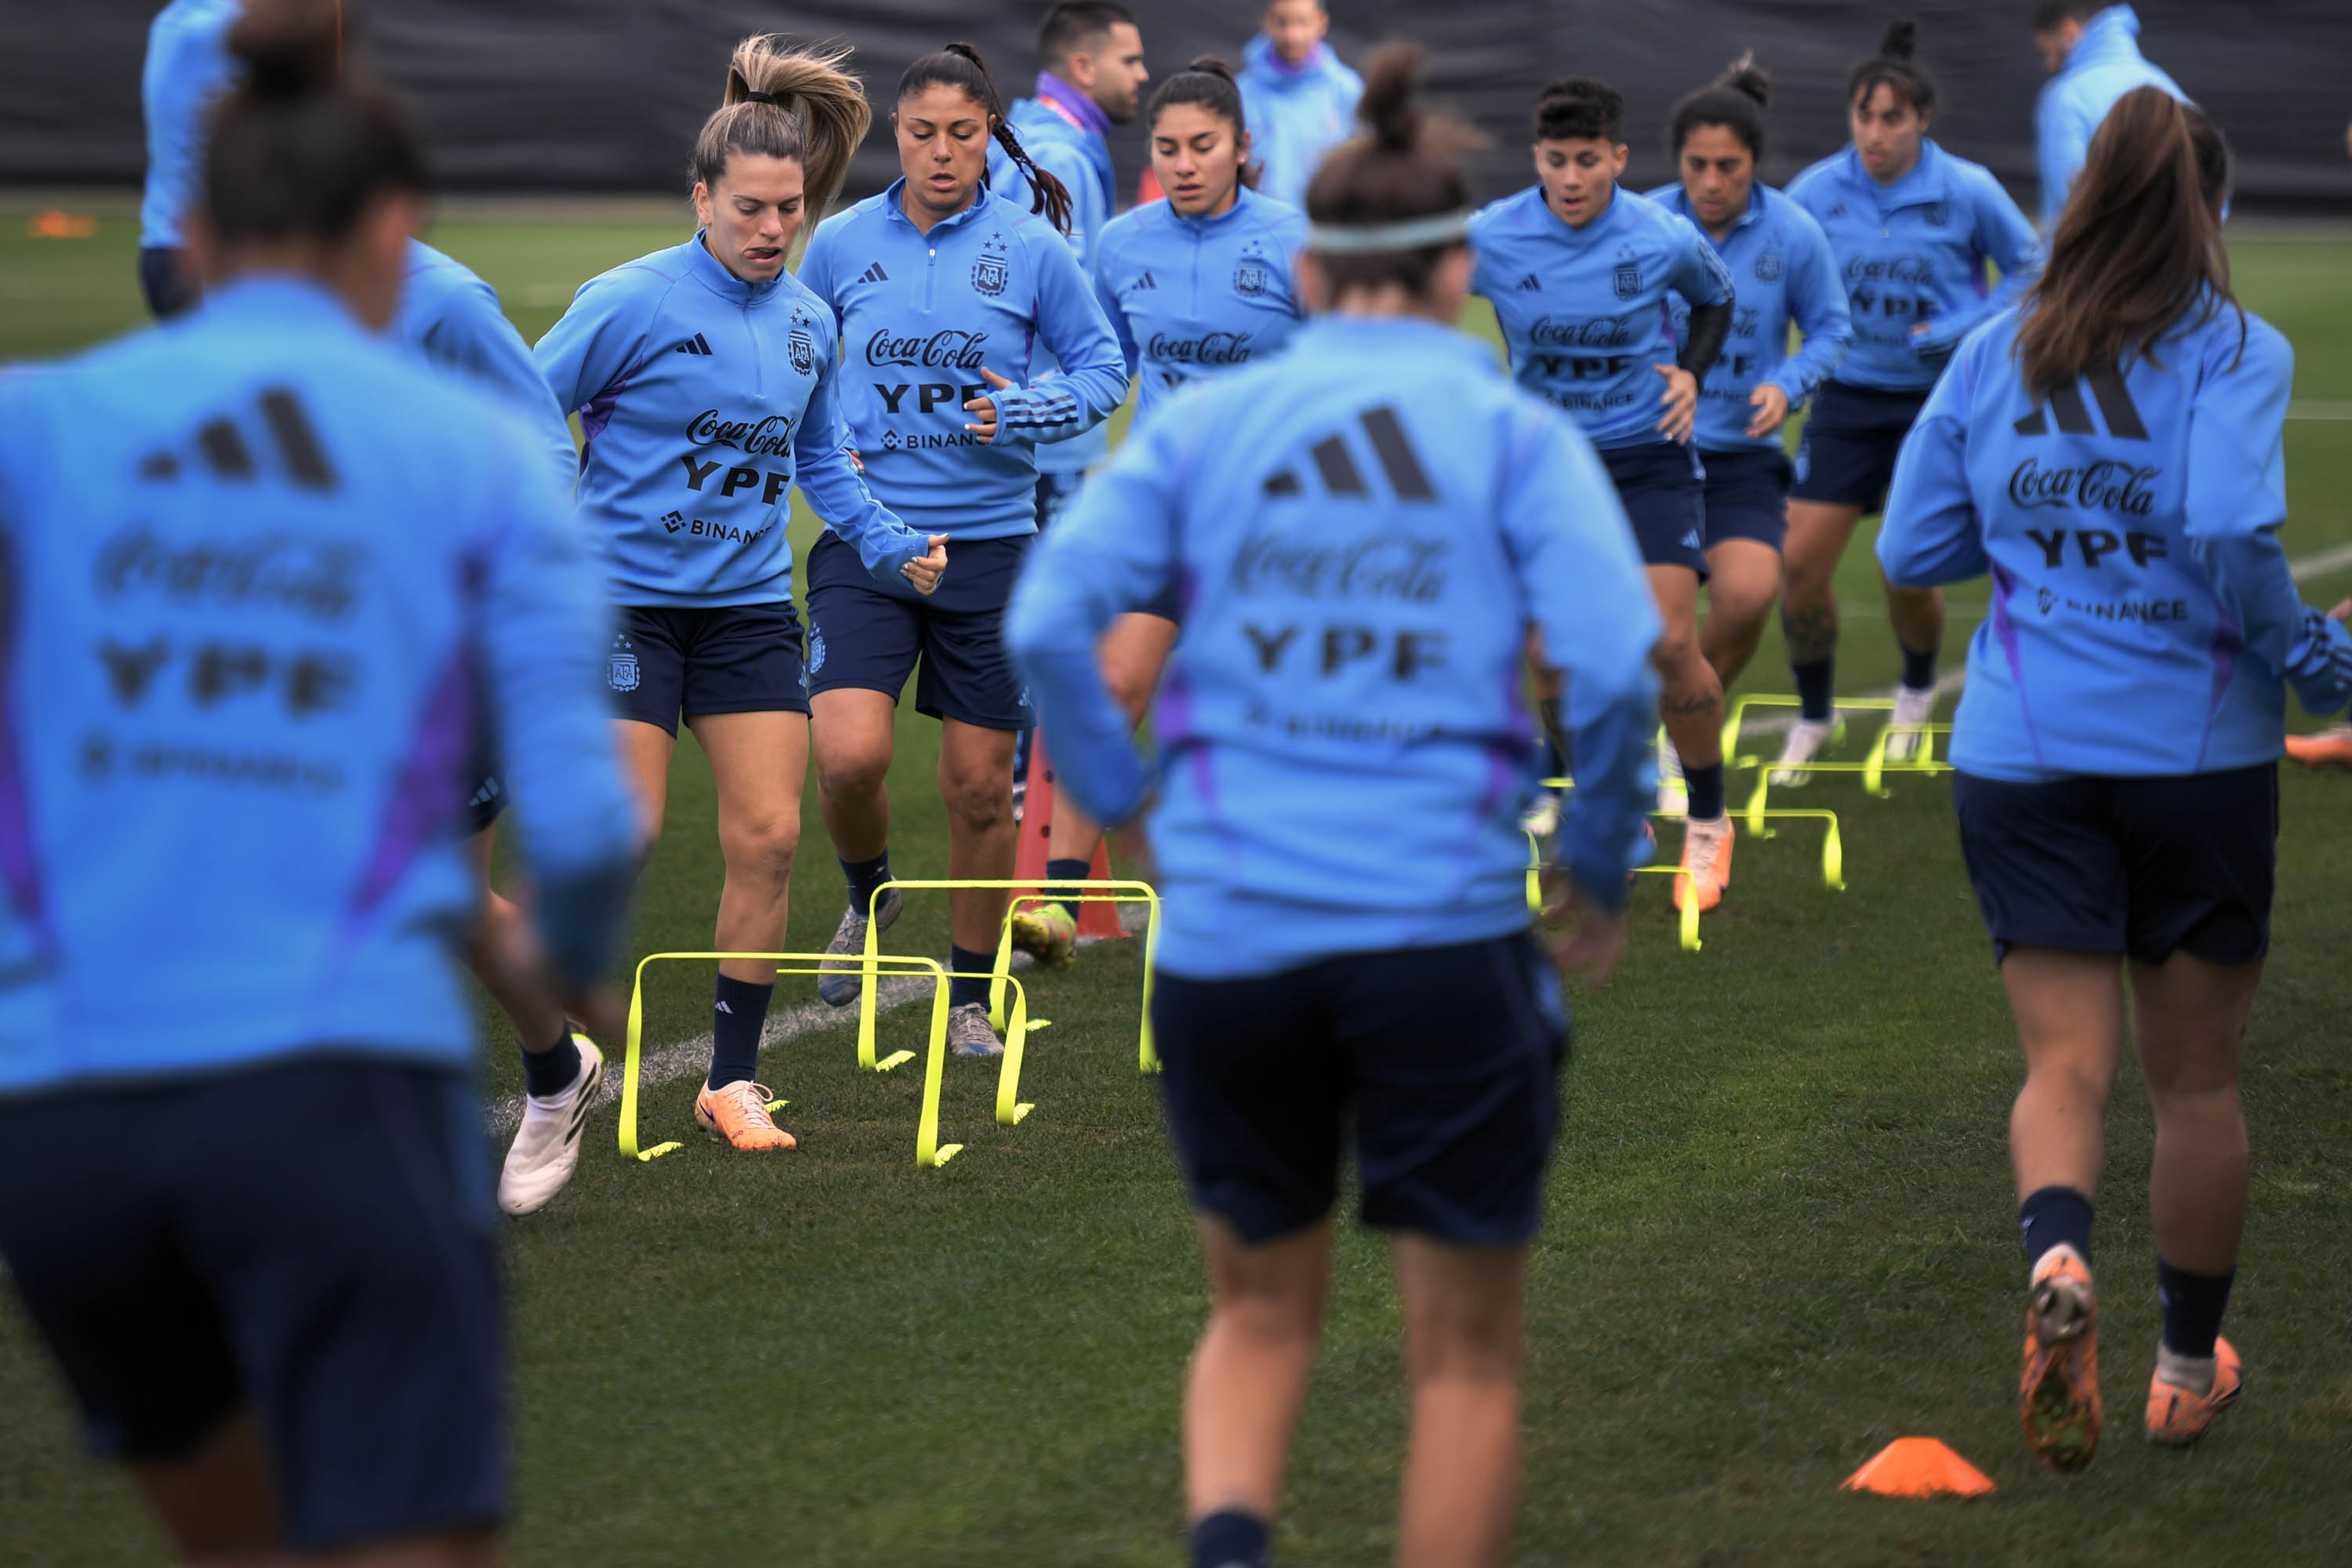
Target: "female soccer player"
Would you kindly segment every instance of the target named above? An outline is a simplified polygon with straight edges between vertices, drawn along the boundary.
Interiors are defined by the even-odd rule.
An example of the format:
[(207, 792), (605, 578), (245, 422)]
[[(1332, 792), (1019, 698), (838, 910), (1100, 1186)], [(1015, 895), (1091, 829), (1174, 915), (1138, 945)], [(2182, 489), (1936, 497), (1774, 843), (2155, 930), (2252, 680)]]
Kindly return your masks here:
[[(1846, 89), (1852, 140), (1845, 150), (1803, 171), (1786, 193), (1822, 224), (1844, 277), (1854, 336), (1853, 347), (1816, 400), (1797, 452), (1784, 563), (1783, 629), (1801, 707), (1782, 749), (1783, 763), (1811, 761), (1832, 734), (1839, 617), (1834, 573), (1858, 519), (1882, 505), (1901, 442), (1957, 343), (1980, 321), (2016, 300), (2030, 280), (2036, 241), (2032, 225), (1986, 169), (1944, 152), (1927, 134), (1935, 101), (1934, 83), (1914, 61), (1915, 26), (1906, 21), (1890, 26), (1878, 54), (1853, 67)], [(1904, 663), (1886, 755), (1906, 762), (1918, 753), (1919, 726), (1932, 718), (1944, 613), (1940, 592), (1889, 585), (1886, 603)], [(1772, 774), (1775, 784), (1801, 785), (1811, 774), (1792, 770)], [(1987, 262), (2000, 269), (1999, 287), (1988, 288)]]
[[(1667, 631), (1657, 650), (1664, 727), (1685, 773), (1688, 813), (1681, 862), (1689, 875), (1673, 879), (1675, 905), (1695, 895), (1703, 910), (1718, 903), (1730, 879), (1732, 828), (1725, 812), (1720, 746), (1721, 682), (1699, 647), (1696, 596), (1708, 574), (1703, 474), (1692, 441), (1701, 374), (1717, 360), (1733, 320), (1734, 285), (1721, 258), (1690, 223), (1615, 184), (1626, 165), (1622, 96), (1601, 81), (1571, 78), (1548, 86), (1535, 109), (1535, 186), (1481, 210), (1470, 237), (1479, 263), (1472, 288), (1492, 302), (1518, 384), (1569, 413), (1598, 447), (1632, 521)], [(1685, 300), (1689, 318), (1678, 350), (1666, 309), (1671, 296)]]
[[(1230, 67), (1204, 56), (1159, 86), (1148, 107), (1152, 167), (1166, 199), (1137, 207), (1105, 228), (1097, 251), (1095, 289), (1118, 335), (1130, 378), (1141, 376), (1136, 419), (1149, 419), (1185, 383), (1260, 361), (1282, 348), (1302, 319), (1292, 271), (1307, 229), (1303, 214), (1259, 195), (1241, 95)], [(1150, 704), (1178, 632), (1181, 595), (1173, 587), (1160, 599), (1120, 618), (1103, 638), (1100, 652), (1110, 688), (1136, 723)], [(1063, 881), (1087, 878), (1101, 833), (1073, 799), (1055, 796), (1049, 876)], [(1013, 916), (1015, 942), (1046, 963), (1063, 962), (1076, 950), (1076, 905), (1029, 905)]]
[[(835, 325), (826, 306), (784, 269), (798, 236), (835, 194), (870, 115), (857, 80), (840, 69), (842, 56), (793, 51), (771, 34), (744, 39), (731, 58), (723, 106), (705, 122), (690, 161), (699, 231), (689, 240), (593, 278), (537, 348), (537, 359), (562, 406), (580, 410), (586, 441), (579, 486), (581, 514), (603, 545), (619, 616), (606, 670), (632, 773), (657, 825), (682, 713), (712, 768), (725, 868), (714, 941), (725, 952), (777, 952), (783, 944), (810, 738), (800, 627), (792, 604), (787, 492), (797, 483), (865, 570), (929, 593), (944, 567), (940, 540), (923, 541), (874, 500), (844, 448)], [(769, 1118), (770, 1090), (752, 1081), (776, 968), (772, 963), (730, 959), (718, 970), (711, 1066), (695, 1109), (699, 1123), (740, 1150), (791, 1149), (796, 1141)]]
[[(811, 691), (822, 807), (848, 884), (848, 906), (827, 952), (863, 951), (870, 895), (889, 879), (887, 773), (898, 700), (919, 665), (916, 709), (942, 721), (938, 775), (949, 821), (950, 877), (1005, 880), (1013, 874), (1012, 758), (1016, 733), (1031, 725), (1028, 695), (1000, 644), (1002, 615), (1035, 531), (1035, 447), (1099, 425), (1125, 398), (1127, 381), (1117, 342), (1067, 242), (1068, 192), (1023, 151), (983, 61), (969, 45), (954, 44), (913, 62), (899, 81), (893, 121), (903, 177), (824, 225), (811, 246), (801, 279), (836, 315), (850, 360), (843, 403), (874, 491), (902, 516), (956, 542), (957, 569), (943, 595), (929, 602), (867, 580), (840, 540), (822, 536), (810, 553)], [(995, 1055), (1003, 1049), (987, 1020), (986, 980), (1009, 903), (1003, 889), (961, 889), (950, 892), (950, 969), (970, 977), (952, 982), (950, 1037), (959, 1055)], [(1031, 182), (1031, 204), (1020, 206), (989, 194), (984, 176), (991, 140), (1002, 145)], [(840, 1006), (858, 994), (857, 967), (846, 963), (819, 980), (820, 996)], [(1063, 368), (1018, 386), (1041, 340)], [(879, 911), (886, 925), (899, 906), (894, 891)]]
[[(1661, 626), (1606, 469), (1568, 421), (1504, 380), (1477, 342), (1452, 330), (1471, 276), (1465, 179), (1413, 100), (1414, 51), (1392, 47), (1371, 62), (1361, 136), (1331, 154), (1310, 186), (1302, 287), (1317, 316), (1284, 354), (1190, 388), (1139, 428), (1044, 542), (1008, 619), (1007, 639), (1044, 707), (1062, 780), (1101, 821), (1126, 822), (1149, 807), (1166, 910), (1155, 1017), (1173, 1141), (1190, 1181), (1215, 1296), (1186, 1393), (1185, 1450), (1193, 1561), (1203, 1568), (1265, 1563), (1287, 1445), (1307, 1388), (1327, 1293), (1342, 1137), (1354, 1128), (1366, 1222), (1391, 1232), (1404, 1302), (1413, 1415), (1398, 1559), (1402, 1564), (1499, 1564), (1507, 1553), (1517, 1496), (1522, 1261), (1538, 1218), (1568, 1020), (1556, 979), (1529, 933), (1517, 814), (1535, 784), (1535, 723), (1520, 698), (1531, 634), (1549, 671), (1569, 675), (1580, 784), (1559, 843), (1583, 923), (1552, 950), (1553, 963), (1604, 974), (1622, 946), (1618, 917), (1649, 796), (1650, 655)], [(1184, 584), (1186, 626), (1159, 717), (1161, 765), (1147, 767), (1100, 670), (1096, 640), (1118, 617)], [(1364, 845), (1381, 846), (1380, 876), (1364, 875)]]
[(2020, 1416), (2033, 1452), (2061, 1471), (2089, 1463), (2101, 1429), (2091, 1243), (2105, 1111), (2127, 1022), (2157, 1121), (2150, 1196), (2163, 1329), (2144, 1420), (2154, 1441), (2192, 1442), (2239, 1394), (2240, 1360), (2218, 1331), (2231, 1289), (2248, 1196), (2248, 1142), (2237, 1091), (2241, 1042), (2268, 945), (2284, 689), (2322, 715), (2352, 699), (2352, 641), (2336, 618), (2301, 605), (2277, 532), (2285, 517), (2282, 436), (2294, 365), (2285, 340), (2233, 301), (2219, 234), (2229, 154), (2205, 117), (2151, 86), (2122, 97), (2095, 136), (2032, 291), (1965, 346), (1927, 403), (1898, 463), (1877, 552), (1890, 581), (1918, 587), (1992, 574), (1992, 615), (1974, 637), (1952, 744), (1961, 843), (2020, 1033), (2028, 1072), (2010, 1124), (2030, 1283)]
[(205, 290), (192, 315), (38, 374), (0, 378), (0, 522), (13, 592), (5, 710), (7, 987), (0, 994), (0, 1254), (102, 1453), (126, 1465), (182, 1561), (452, 1564), (494, 1562), (508, 1496), (500, 1288), (472, 1072), (472, 1024), (450, 948), (478, 897), (457, 836), (478, 693), (509, 763), (557, 993), (583, 1009), (618, 945), (638, 826), (593, 679), (602, 620), (595, 581), (527, 429), (499, 405), (386, 342), (423, 186), (419, 152), (378, 89), (337, 70), (333, 8), (320, 0), (257, 0), (229, 39), (246, 79), (218, 107), (188, 238)]
[[(1790, 469), (1781, 440), (1781, 426), (1833, 370), (1851, 344), (1852, 330), (1845, 296), (1826, 237), (1811, 216), (1787, 197), (1759, 183), (1770, 79), (1745, 56), (1714, 82), (1684, 99), (1674, 110), (1669, 141), (1681, 182), (1649, 194), (1653, 200), (1690, 221), (1708, 237), (1737, 282), (1737, 308), (1723, 352), (1702, 379), (1694, 437), (1705, 472), (1708, 613), (1700, 635), (1701, 648), (1727, 689), (1752, 657), (1779, 590)], [(1792, 322), (1803, 335), (1803, 348), (1792, 355), (1787, 347)]]

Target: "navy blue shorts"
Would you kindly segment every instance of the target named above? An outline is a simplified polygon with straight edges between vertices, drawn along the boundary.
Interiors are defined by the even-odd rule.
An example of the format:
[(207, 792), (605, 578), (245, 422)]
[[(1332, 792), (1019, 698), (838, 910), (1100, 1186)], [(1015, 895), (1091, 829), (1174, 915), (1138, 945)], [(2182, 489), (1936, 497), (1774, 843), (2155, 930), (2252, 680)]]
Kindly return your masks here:
[(810, 636), (809, 689), (813, 693), (842, 689), (874, 689), (898, 699), (919, 666), (916, 692), (917, 711), (999, 731), (1024, 731), (1034, 723), (1026, 689), (1003, 647), (1001, 632), (1003, 615), (1034, 535), (949, 542), (949, 567), (935, 595), (926, 598), (904, 583), (886, 588), (865, 571), (855, 549), (828, 531), (820, 535), (807, 560)]
[(2269, 763), (2225, 772), (2159, 777), (2076, 776), (2033, 784), (2005, 782), (1963, 773), (1955, 776), (1954, 801), (1964, 857), (1997, 957), (2015, 947), (2042, 947), (2161, 963), (2178, 950), (2219, 965), (2243, 964), (2267, 953), (2279, 815), (2276, 764)]
[(1779, 552), (1783, 547), (1786, 530), (1786, 504), (1790, 484), (1791, 466), (1785, 455), (1776, 449), (1706, 450), (1699, 455), (1705, 472), (1706, 545), (1710, 548), (1727, 540), (1743, 539), (1758, 542)]
[(1821, 387), (1805, 424), (1794, 464), (1792, 499), (1824, 504), (1858, 506), (1866, 513), (1883, 509), (1901, 446), (1928, 395), (1927, 392), (1896, 392), (1856, 386), (1832, 381)]
[(675, 735), (681, 712), (688, 719), (711, 714), (773, 711), (808, 713), (802, 627), (791, 602), (725, 607), (620, 606), (606, 674), (619, 717), (656, 724)]
[(1709, 574), (1704, 550), (1706, 522), (1705, 477), (1696, 449), (1683, 444), (1656, 442), (1640, 446), (1602, 449), (1599, 452), (1633, 530), (1645, 565), (1688, 567), (1704, 582)]
[(1559, 1120), (1557, 1079), (1568, 1049), (1568, 1013), (1556, 973), (1528, 933), (1474, 943), (1341, 955), (1265, 977), (1199, 981), (1164, 973), (1157, 978), (1152, 1014), (1171, 1131), (1197, 1209), (1220, 1215), (1251, 1246), (1271, 1241), (1318, 1222), (1333, 1210), (1351, 1110), (1365, 1224), (1465, 1246), (1517, 1247), (1533, 1237), (1540, 1216), (1545, 1171)]
[(303, 1058), (194, 1078), (0, 1100), (0, 1255), (80, 1407), (90, 1447), (110, 1459), (166, 1461), (188, 1457), (234, 1412), (253, 1413), (268, 1449), (284, 1546), (307, 1552), (500, 1522), (508, 1511), (505, 1362), (491, 1174), (470, 1074), (352, 1058)]

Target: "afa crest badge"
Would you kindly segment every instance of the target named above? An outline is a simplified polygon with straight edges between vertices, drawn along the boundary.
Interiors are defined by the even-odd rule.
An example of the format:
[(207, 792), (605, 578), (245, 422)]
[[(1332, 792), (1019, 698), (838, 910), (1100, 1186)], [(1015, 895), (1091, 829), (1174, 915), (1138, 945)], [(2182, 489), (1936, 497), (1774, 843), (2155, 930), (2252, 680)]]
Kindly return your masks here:
[(1010, 270), (1001, 235), (992, 235), (973, 266), (971, 280), (974, 290), (986, 297), (994, 298), (1002, 296), (1009, 285)]
[(788, 342), (788, 353), (791, 365), (795, 374), (807, 374), (813, 371), (814, 363), (814, 349), (813, 338), (804, 331), (796, 329), (790, 335)]
[(1612, 285), (1616, 297), (1622, 300), (1633, 300), (1643, 292), (1643, 278), (1639, 258), (1629, 247), (1621, 250), (1612, 270)]
[(613, 691), (628, 692), (637, 689), (641, 680), (639, 662), (630, 643), (620, 637), (611, 654), (608, 666), (608, 683)]
[(1950, 220), (1950, 207), (1948, 203), (1938, 201), (1928, 205), (1924, 215), (1928, 226), (1938, 227), (1947, 226)]
[(1245, 254), (1237, 260), (1234, 279), (1234, 288), (1236, 294), (1247, 298), (1258, 298), (1265, 293), (1270, 280), (1268, 268), (1264, 257)]
[(1780, 247), (1776, 243), (1760, 254), (1754, 263), (1753, 273), (1757, 280), (1768, 283), (1779, 281), (1783, 277), (1784, 258)]

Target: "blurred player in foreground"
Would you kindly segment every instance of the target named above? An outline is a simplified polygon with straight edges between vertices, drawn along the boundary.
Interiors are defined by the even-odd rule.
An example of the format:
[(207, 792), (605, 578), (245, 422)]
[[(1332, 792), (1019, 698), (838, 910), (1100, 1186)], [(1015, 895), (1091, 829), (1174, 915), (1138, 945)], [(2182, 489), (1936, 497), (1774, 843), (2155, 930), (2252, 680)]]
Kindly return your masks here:
[(471, 1077), (472, 1022), (452, 952), (478, 897), (458, 838), (479, 695), (508, 763), (555, 992), (583, 1018), (610, 1015), (590, 994), (615, 952), (638, 834), (593, 679), (600, 623), (593, 568), (576, 550), (531, 433), (504, 409), (379, 337), (394, 317), (424, 180), (417, 150), (375, 88), (339, 75), (331, 5), (261, 0), (230, 37), (247, 74), (216, 119), (192, 248), (205, 298), (186, 320), (0, 384), (0, 522), (11, 605), (0, 773), (0, 1253), (82, 1410), (94, 1448), (126, 1464), (184, 1559), (441, 1563), (493, 1562), (508, 1502), (504, 1367), (490, 1183)]
[[(1553, 965), (1604, 975), (1622, 947), (1618, 915), (1643, 837), (1658, 616), (1606, 469), (1568, 420), (1498, 376), (1483, 344), (1452, 329), (1469, 284), (1467, 186), (1436, 125), (1413, 102), (1414, 52), (1399, 48), (1373, 61), (1360, 135), (1325, 162), (1311, 188), (1301, 287), (1316, 315), (1278, 358), (1185, 389), (1135, 435), (1042, 542), (1006, 624), (1009, 647), (1043, 705), (1064, 784), (1102, 822), (1149, 818), (1167, 915), (1155, 1014), (1171, 1131), (1199, 1216), (1215, 1300), (1186, 1393), (1184, 1436), (1193, 1561), (1206, 1568), (1264, 1564), (1327, 1297), (1342, 1139), (1354, 1130), (1365, 1222), (1391, 1233), (1405, 1308), (1413, 1415), (1399, 1557), (1406, 1564), (1502, 1563), (1517, 1501), (1521, 1280), (1555, 1131), (1568, 1021)], [(1531, 628), (1548, 674), (1567, 674), (1580, 782), (1559, 841), (1580, 924), (1547, 955), (1530, 935), (1518, 816), (1534, 791), (1536, 725), (1520, 695)], [(1163, 765), (1148, 767), (1098, 668), (1100, 633), (1181, 579), (1192, 591), (1157, 724)], [(1362, 875), (1364, 845), (1384, 846), (1382, 876)]]
[(2091, 1241), (2105, 1110), (2127, 1027), (2156, 1118), (2150, 1198), (2163, 1327), (2144, 1423), (2152, 1441), (2193, 1442), (2240, 1392), (2240, 1358), (2218, 1332), (2232, 1284), (2249, 1191), (2248, 1141), (2238, 1094), (2240, 1046), (2268, 947), (2285, 688), (2323, 714), (2352, 699), (2352, 644), (2339, 620), (2301, 605), (2277, 531), (2285, 520), (2283, 429), (2294, 364), (2284, 338), (2235, 304), (2219, 236), (2229, 155), (2206, 118), (2152, 86), (2122, 97), (2095, 138), (2033, 290), (1967, 342), (1922, 412), (1898, 462), (1877, 552), (1891, 584), (1924, 587), (1991, 574), (1992, 612), (1974, 637), (1952, 745), (1960, 840), (2019, 1030), (2028, 1074), (2011, 1117), (2011, 1142), (2030, 1279), (2019, 1415), (2032, 1451), (2054, 1469), (2076, 1470), (2092, 1460), (2101, 1427)]

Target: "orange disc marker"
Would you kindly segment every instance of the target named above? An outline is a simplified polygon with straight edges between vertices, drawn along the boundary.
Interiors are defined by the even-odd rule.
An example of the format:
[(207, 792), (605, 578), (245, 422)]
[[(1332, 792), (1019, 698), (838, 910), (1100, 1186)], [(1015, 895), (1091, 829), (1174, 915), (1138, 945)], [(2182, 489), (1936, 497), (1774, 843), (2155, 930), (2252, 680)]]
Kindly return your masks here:
[(1938, 1439), (1915, 1436), (1896, 1439), (1859, 1468), (1842, 1484), (1845, 1489), (1897, 1497), (1977, 1496), (1994, 1491), (1996, 1483)]

